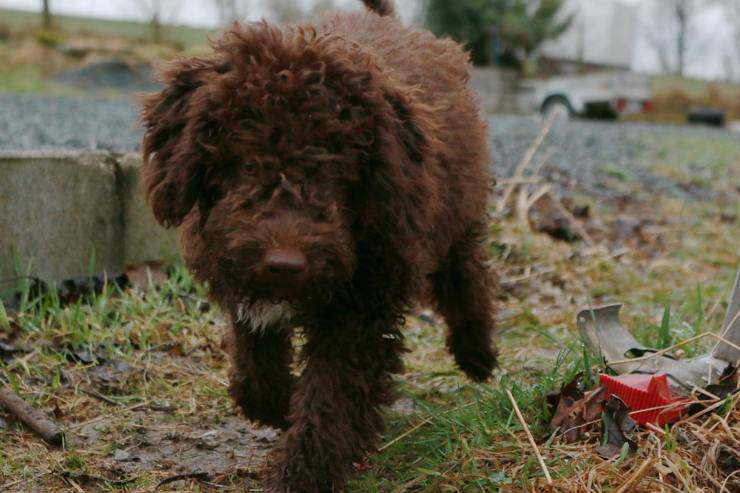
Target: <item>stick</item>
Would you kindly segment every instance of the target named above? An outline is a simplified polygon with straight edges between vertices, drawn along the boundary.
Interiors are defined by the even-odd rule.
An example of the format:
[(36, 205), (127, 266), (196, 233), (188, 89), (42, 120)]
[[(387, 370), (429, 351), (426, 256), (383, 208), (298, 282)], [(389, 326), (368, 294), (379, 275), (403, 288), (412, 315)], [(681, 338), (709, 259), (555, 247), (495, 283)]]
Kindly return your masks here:
[[(551, 117), (546, 120), (541, 128), (539, 133), (521, 161), (518, 165), (512, 178), (517, 179), (522, 177), (525, 170), (529, 166), (535, 155), (549, 133), (555, 119), (554, 117)], [(496, 213), (501, 213), (504, 209), (509, 200), (510, 197), (517, 185), (516, 183), (510, 183), (504, 191), (503, 195), (497, 203), (496, 208)]]
[(432, 421), (433, 417), (429, 417), (419, 423), (390, 441), (385, 444), (379, 448), (378, 447), (378, 452), (380, 452), (391, 446), (420, 428), (425, 425)]
[(0, 403), (21, 420), (25, 424), (50, 444), (57, 445), (61, 445), (63, 440), (63, 433), (57, 424), (40, 411), (30, 406), (7, 387), (0, 388)]
[(538, 200), (549, 193), (552, 187), (552, 184), (545, 184), (537, 190), (532, 195), (528, 195), (526, 188), (520, 188), (517, 204), (517, 209), (519, 220), (523, 228), (529, 231), (529, 220), (528, 222), (529, 211)]
[(178, 474), (164, 479), (159, 482), (155, 488), (157, 490), (166, 484), (187, 479), (195, 479), (201, 481), (210, 479), (210, 474), (206, 472), (193, 472), (191, 473)]
[(515, 184), (513, 185), (526, 184), (539, 184), (543, 183), (543, 179), (538, 177), (523, 177), (519, 178), (505, 178), (497, 179), (497, 185), (510, 185)]
[(713, 333), (705, 332), (701, 334), (679, 342), (667, 348), (636, 358), (631, 358), (609, 362), (608, 361), (609, 366), (614, 365), (625, 364), (643, 361), (656, 357), (661, 356), (677, 348), (704, 338), (712, 336)]
[(109, 404), (118, 406), (120, 404), (119, 403), (94, 390), (81, 389), (82, 392), (90, 396), (98, 399)]
[(524, 429), (530, 443), (536, 455), (546, 478), (548, 485), (554, 485), (548, 469), (527, 424), (523, 417), (515, 399), (511, 391), (507, 389), (507, 394), (512, 403), (517, 416)]
[(531, 272), (527, 274), (516, 277), (506, 278), (500, 280), (500, 284), (512, 284), (521, 282), (532, 278), (541, 276), (553, 273), (556, 270), (553, 268), (546, 268), (541, 271)]
[(594, 240), (581, 224), (578, 221), (569, 210), (566, 209), (558, 199), (557, 197), (550, 193), (551, 199), (556, 207), (566, 218), (570, 224), (573, 229), (577, 232), (586, 243), (590, 246), (594, 245)]
[(654, 463), (654, 459), (651, 458), (643, 462), (643, 463), (633, 475), (618, 489), (616, 493), (625, 493), (633, 491), (638, 485), (641, 480), (648, 474)]
[(661, 356), (677, 348), (704, 338), (709, 337), (716, 339), (736, 349), (740, 350), (740, 346), (737, 345), (718, 334), (710, 332), (706, 332), (679, 342), (669, 347), (637, 358), (625, 359), (607, 363), (610, 365), (624, 364), (644, 361), (656, 357)]

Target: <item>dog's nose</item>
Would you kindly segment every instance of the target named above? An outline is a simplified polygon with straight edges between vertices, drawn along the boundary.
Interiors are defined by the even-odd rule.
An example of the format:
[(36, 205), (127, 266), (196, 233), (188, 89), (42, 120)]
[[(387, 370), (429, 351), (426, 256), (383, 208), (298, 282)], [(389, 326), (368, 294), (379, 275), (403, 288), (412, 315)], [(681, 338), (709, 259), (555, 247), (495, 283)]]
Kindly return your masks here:
[(276, 276), (297, 276), (304, 273), (307, 267), (307, 258), (301, 251), (290, 249), (274, 249), (269, 251), (264, 255), (263, 264), (264, 270), (270, 274)]

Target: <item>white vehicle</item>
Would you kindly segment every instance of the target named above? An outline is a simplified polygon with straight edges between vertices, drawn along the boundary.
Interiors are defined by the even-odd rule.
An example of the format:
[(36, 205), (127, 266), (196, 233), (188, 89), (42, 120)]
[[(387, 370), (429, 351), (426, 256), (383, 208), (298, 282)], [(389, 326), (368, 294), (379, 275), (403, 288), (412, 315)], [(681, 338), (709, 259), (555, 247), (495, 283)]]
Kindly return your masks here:
[(579, 76), (559, 76), (546, 79), (525, 79), (520, 86), (520, 104), (522, 108), (541, 112), (547, 115), (555, 113), (557, 117), (568, 118), (575, 116), (609, 118), (617, 118), (624, 115), (648, 111), (652, 111), (652, 94), (650, 82), (647, 77), (627, 72), (602, 72)]

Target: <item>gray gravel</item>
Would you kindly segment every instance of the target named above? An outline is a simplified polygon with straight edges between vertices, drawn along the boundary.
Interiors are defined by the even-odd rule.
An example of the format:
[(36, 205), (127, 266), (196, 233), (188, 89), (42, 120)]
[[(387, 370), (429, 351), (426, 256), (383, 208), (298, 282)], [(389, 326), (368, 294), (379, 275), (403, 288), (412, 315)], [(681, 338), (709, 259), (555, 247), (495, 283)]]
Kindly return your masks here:
[[(733, 163), (721, 162), (727, 157), (720, 152), (703, 152), (714, 149), (733, 149), (732, 155), (736, 160), (740, 154), (740, 135), (726, 130), (692, 126), (575, 120), (554, 125), (534, 162), (547, 155), (543, 173), (550, 177), (562, 173), (566, 179), (574, 179), (593, 196), (612, 196), (620, 193), (605, 177), (607, 172), (623, 174), (625, 181), (640, 182), (646, 190), (669, 193), (680, 198), (713, 198), (710, 190), (686, 190), (674, 181), (651, 173), (651, 164), (661, 161), (690, 169), (698, 177), (715, 174), (717, 169), (730, 169), (728, 180), (740, 187), (740, 160)], [(538, 116), (497, 116), (490, 120), (495, 170), (500, 177), (510, 176), (536, 137), (543, 120)]]
[(112, 101), (77, 97), (59, 97), (22, 94), (0, 94), (0, 149), (25, 150), (79, 149), (92, 150), (106, 150), (120, 152), (138, 149), (141, 136), (141, 129), (137, 128), (137, 105), (133, 99)]
[[(726, 131), (692, 127), (583, 121), (557, 123), (542, 148), (549, 156), (546, 172), (560, 171), (585, 183), (591, 184), (592, 192), (609, 194), (609, 187), (599, 190), (604, 168), (622, 170), (653, 188), (664, 188), (674, 194), (685, 194), (667, 179), (652, 176), (646, 166), (667, 151), (665, 142), (679, 140), (688, 137), (722, 145), (732, 141), (740, 147), (740, 136)], [(107, 150), (120, 152), (138, 150), (142, 131), (137, 125), (137, 106), (133, 99), (111, 101), (87, 98), (0, 94), (0, 149), (26, 150), (33, 149), (72, 149)], [(495, 116), (490, 121), (496, 175), (508, 177), (534, 139), (541, 125), (541, 118), (534, 116)], [(711, 162), (702, 162), (702, 156), (685, 157), (694, 160), (690, 164), (698, 169), (716, 164)], [(684, 156), (670, 156), (671, 159), (684, 159)]]

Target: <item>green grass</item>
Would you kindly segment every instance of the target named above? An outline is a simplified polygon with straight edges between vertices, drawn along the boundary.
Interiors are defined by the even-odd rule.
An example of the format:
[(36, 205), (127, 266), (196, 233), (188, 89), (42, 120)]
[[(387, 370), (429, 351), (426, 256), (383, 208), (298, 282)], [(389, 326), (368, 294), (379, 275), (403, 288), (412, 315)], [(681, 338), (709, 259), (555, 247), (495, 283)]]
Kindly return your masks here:
[[(555, 480), (554, 491), (582, 491), (590, 477), (603, 492), (616, 489), (649, 457), (673, 458), (690, 469), (688, 453), (709, 454), (678, 441), (688, 430), (670, 431), (657, 440), (662, 449), (651, 448), (656, 440), (642, 437), (639, 452), (606, 462), (593, 452), (599, 444), (597, 435), (573, 446), (550, 434), (545, 397), (579, 372), (595, 377), (601, 362), (582, 347), (573, 321), (580, 309), (622, 301), (622, 322), (645, 347), (664, 347), (720, 327), (738, 264), (737, 250), (740, 222), (720, 219), (728, 205), (716, 200), (677, 199), (662, 193), (649, 194), (635, 179), (623, 183), (634, 188), (631, 201), (622, 207), (588, 196), (595, 224), (606, 228), (624, 214), (647, 220), (642, 237), (628, 237), (626, 253), (613, 256), (620, 247), (606, 238), (593, 247), (566, 243), (526, 230), (514, 219), (499, 220), (492, 228), (490, 241), (495, 270), (504, 282), (498, 327), (501, 367), (491, 384), (472, 384), (461, 375), (444, 348), (445, 326), (439, 321), (410, 315), (404, 332), (409, 350), (406, 372), (396, 378), (403, 405), (387, 413), (388, 428), (380, 441), (381, 451), (370, 459), (371, 470), (357, 474), (348, 491), (356, 493), (534, 491), (547, 491), (542, 472), (505, 391), (511, 390)], [(64, 478), (69, 476), (86, 488), (121, 491), (124, 487), (83, 476), (131, 479), (129, 490), (151, 491), (161, 479), (176, 473), (182, 447), (236, 415), (226, 390), (228, 362), (219, 344), (227, 323), (217, 309), (201, 312), (204, 293), (182, 266), (176, 266), (167, 284), (144, 292), (110, 287), (90, 302), (62, 307), (54, 294), (36, 300), (25, 297), (21, 312), (11, 318), (0, 310), (0, 334), (17, 333), (17, 341), (31, 350), (0, 362), (0, 379), (34, 405), (55, 416), (67, 429), (69, 439), (64, 448), (49, 448), (15, 422), (0, 431), (0, 485), (15, 483), (10, 491), (78, 491)], [(727, 172), (734, 170), (740, 147), (720, 140), (670, 139), (654, 142), (645, 159), (650, 169), (674, 169), (677, 182), (696, 174), (707, 177), (706, 187), (729, 194)], [(209, 479), (223, 486), (217, 489), (196, 481), (173, 483), (181, 491), (236, 491), (258, 473), (267, 445), (254, 452), (239, 443), (228, 451), (243, 454), (221, 474)], [(122, 473), (115, 452), (140, 450), (144, 441), (164, 440), (174, 451), (160, 462)], [(122, 378), (98, 379), (96, 362), (86, 362), (81, 354), (130, 367)], [(714, 345), (708, 337), (673, 352), (685, 358), (700, 354)], [(204, 463), (221, 452), (201, 447), (197, 455)], [(662, 478), (681, 490), (681, 483), (664, 467)], [(81, 424), (100, 418), (99, 431)], [(551, 268), (551, 274), (526, 276), (528, 267), (534, 273)], [(88, 441), (82, 431), (101, 435)], [(739, 401), (728, 401), (727, 413)], [(728, 413), (729, 426), (738, 426)]]
[(19, 66), (11, 66), (0, 64), (0, 92), (29, 93), (51, 95), (76, 95), (81, 92), (69, 86), (58, 85), (50, 81), (38, 66), (27, 65)]

